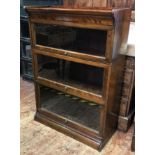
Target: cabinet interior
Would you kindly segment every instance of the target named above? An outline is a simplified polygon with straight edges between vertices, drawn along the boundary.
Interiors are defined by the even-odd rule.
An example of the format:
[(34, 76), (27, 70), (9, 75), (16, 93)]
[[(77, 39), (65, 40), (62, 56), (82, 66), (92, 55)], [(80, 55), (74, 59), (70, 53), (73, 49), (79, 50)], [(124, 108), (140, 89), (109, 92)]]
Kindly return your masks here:
[(66, 27), (64, 26), (52, 25), (36, 24), (35, 28), (36, 32), (36, 44), (46, 46), (52, 47), (60, 49), (73, 51), (82, 53), (87, 54), (95, 55), (99, 56), (103, 56), (105, 55), (106, 45), (107, 31), (102, 30), (88, 29), (80, 28)]
[(40, 88), (40, 102), (41, 108), (45, 109), (53, 114), (59, 115), (65, 119), (78, 123), (86, 127), (90, 128), (94, 130), (99, 131), (99, 117), (100, 111), (99, 113), (100, 107), (99, 105), (92, 102), (87, 101), (71, 95), (56, 90), (48, 87), (42, 86), (40, 84), (39, 90)]
[(52, 57), (50, 57), (42, 55), (37, 55), (38, 73), (39, 76), (45, 78), (49, 80), (55, 81), (59, 83), (77, 88), (83, 90), (94, 93), (100, 95), (102, 95), (103, 81), (104, 69), (88, 65), (78, 63), (60, 59)]

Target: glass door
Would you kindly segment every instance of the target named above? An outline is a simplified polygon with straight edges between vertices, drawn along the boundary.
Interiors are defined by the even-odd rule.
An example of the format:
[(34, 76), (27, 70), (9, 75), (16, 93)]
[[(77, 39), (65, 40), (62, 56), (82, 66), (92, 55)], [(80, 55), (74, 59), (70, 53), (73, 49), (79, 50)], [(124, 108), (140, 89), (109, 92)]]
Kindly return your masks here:
[(37, 54), (36, 56), (37, 74), (37, 80), (43, 84), (49, 85), (53, 88), (60, 90), (66, 93), (81, 97), (88, 100), (91, 100), (98, 103), (103, 104), (103, 100), (102, 93), (103, 95), (104, 77), (104, 68), (94, 67), (96, 66), (87, 65), (75, 62), (65, 60), (47, 56)]

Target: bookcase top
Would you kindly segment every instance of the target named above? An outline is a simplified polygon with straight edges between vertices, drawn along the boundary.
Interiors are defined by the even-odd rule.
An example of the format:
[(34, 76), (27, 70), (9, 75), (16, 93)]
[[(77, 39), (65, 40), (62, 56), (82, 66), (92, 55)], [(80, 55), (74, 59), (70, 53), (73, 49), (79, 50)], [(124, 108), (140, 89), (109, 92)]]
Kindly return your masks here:
[(81, 14), (85, 14), (102, 15), (112, 15), (113, 13), (127, 10), (130, 10), (130, 8), (114, 8), (108, 7), (110, 8), (104, 7), (92, 7), (94, 8), (90, 7), (84, 8), (71, 7), (67, 7), (67, 8), (63, 6), (58, 7), (57, 5), (57, 7), (53, 6), (25, 6), (26, 11), (29, 13), (48, 13), (52, 12), (59, 13), (66, 13)]

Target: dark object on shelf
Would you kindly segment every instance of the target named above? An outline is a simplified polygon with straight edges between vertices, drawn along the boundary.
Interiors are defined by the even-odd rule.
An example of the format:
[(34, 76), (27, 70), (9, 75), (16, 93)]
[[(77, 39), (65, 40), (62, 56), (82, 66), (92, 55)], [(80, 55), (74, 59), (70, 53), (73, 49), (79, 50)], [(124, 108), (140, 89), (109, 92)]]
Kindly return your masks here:
[(126, 52), (128, 34), (131, 12), (129, 9), (113, 9), (109, 8), (105, 9), (79, 9), (59, 7), (27, 7), (27, 11), (29, 15), (31, 40), (33, 52), (34, 79), (36, 98), (36, 107), (37, 109), (35, 119), (40, 122), (66, 134), (96, 149), (101, 150), (106, 143), (116, 130), (118, 121), (119, 109), (123, 76), (123, 72), (125, 61), (125, 56), (121, 54)]
[(118, 129), (123, 131), (127, 131), (131, 125), (133, 121), (135, 110), (135, 58), (130, 56), (126, 56), (126, 63), (124, 71), (124, 78), (122, 94), (120, 108), (119, 121), (118, 125)]

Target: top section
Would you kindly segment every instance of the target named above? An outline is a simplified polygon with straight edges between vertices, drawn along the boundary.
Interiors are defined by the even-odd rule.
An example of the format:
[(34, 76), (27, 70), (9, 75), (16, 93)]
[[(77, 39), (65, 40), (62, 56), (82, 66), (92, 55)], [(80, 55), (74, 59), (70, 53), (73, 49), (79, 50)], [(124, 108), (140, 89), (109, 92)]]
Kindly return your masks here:
[[(131, 15), (131, 10), (128, 8), (81, 8), (79, 9), (75, 7), (71, 7), (67, 8), (63, 7), (48, 7), (26, 7), (27, 13), (28, 11), (30, 25), (35, 25), (31, 30), (34, 35), (36, 37), (32, 39), (32, 48), (41, 50), (39, 45), (44, 45), (44, 47), (54, 50), (54, 52), (68, 52), (70, 56), (77, 53), (72, 52), (79, 52), (82, 54), (81, 47), (83, 52), (84, 50), (84, 54), (89, 54), (89, 59), (93, 55), (93, 61), (95, 59), (94, 55), (98, 56), (97, 59), (101, 62), (108, 63), (115, 59), (121, 54), (125, 54), (127, 46), (127, 40), (128, 36), (129, 26)], [(38, 42), (38, 36), (43, 36), (43, 30), (48, 29), (48, 35), (47, 39), (49, 43)], [(54, 43), (57, 41), (52, 41), (49, 39), (50, 35), (53, 39), (59, 38), (59, 44)], [(70, 45), (64, 45), (65, 42), (70, 43)], [(82, 55), (82, 58), (85, 56), (86, 55)], [(45, 41), (45, 38), (41, 40)], [(93, 50), (93, 54), (90, 54)]]
[(110, 8), (104, 7), (92, 7), (94, 8), (90, 7), (91, 8), (87, 7), (80, 8), (76, 7), (67, 7), (67, 8), (63, 6), (58, 7), (57, 5), (57, 7), (47, 6), (43, 7), (27, 6), (26, 9), (28, 12), (29, 13), (42, 13), (40, 12), (47, 13), (53, 13), (51, 12), (60, 13), (69, 13), (80, 14), (84, 14), (101, 15), (112, 15), (116, 12), (119, 12), (125, 10), (129, 10), (129, 8), (114, 8), (108, 7)]

